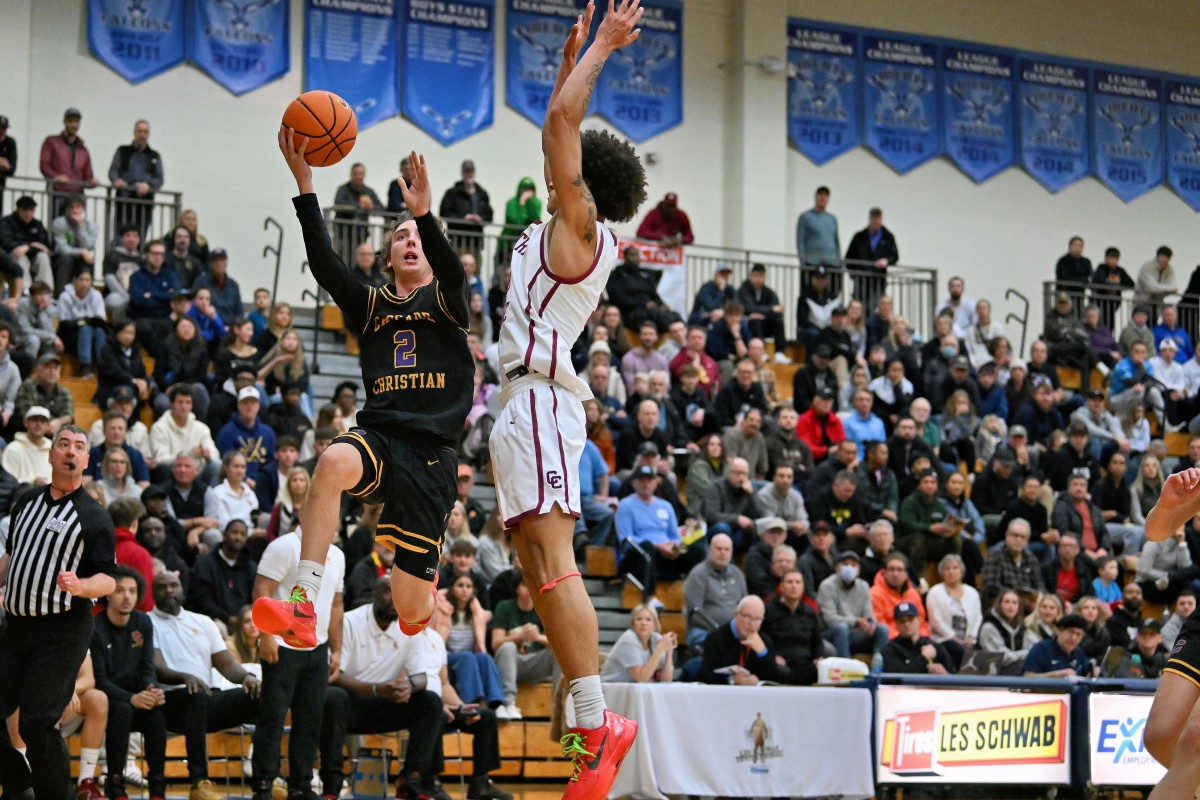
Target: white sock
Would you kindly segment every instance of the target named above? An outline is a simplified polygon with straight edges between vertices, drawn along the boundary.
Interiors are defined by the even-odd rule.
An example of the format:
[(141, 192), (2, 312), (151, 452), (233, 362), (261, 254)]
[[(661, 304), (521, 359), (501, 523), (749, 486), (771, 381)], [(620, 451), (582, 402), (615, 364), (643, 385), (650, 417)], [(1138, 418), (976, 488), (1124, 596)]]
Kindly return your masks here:
[(79, 783), (95, 777), (95, 773), (100, 754), (99, 748), (81, 748), (80, 752)]
[(21, 747), (17, 747), (15, 748), (19, 753), (25, 761), (27, 767), (28, 767), (27, 754), (27, 748), (23, 746)]
[(306, 591), (310, 601), (315, 602), (321, 583), (323, 575), (323, 565), (314, 561), (299, 560), (296, 584)]
[(576, 726), (585, 730), (589, 730), (601, 727), (604, 723), (604, 712), (607, 708), (601, 688), (600, 675), (593, 675), (571, 680), (569, 687), (576, 718)]

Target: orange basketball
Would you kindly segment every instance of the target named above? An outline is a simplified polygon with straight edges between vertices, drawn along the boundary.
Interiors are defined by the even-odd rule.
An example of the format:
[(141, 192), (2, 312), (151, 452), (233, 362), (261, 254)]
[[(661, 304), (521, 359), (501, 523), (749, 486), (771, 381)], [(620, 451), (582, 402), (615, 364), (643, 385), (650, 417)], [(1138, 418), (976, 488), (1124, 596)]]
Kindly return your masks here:
[(283, 115), (282, 124), (294, 131), (294, 144), (298, 148), (305, 136), (309, 139), (304, 158), (311, 166), (322, 167), (336, 164), (351, 152), (356, 140), (358, 130), (356, 117), (352, 109), (341, 97), (325, 90), (314, 90), (302, 94), (290, 104)]

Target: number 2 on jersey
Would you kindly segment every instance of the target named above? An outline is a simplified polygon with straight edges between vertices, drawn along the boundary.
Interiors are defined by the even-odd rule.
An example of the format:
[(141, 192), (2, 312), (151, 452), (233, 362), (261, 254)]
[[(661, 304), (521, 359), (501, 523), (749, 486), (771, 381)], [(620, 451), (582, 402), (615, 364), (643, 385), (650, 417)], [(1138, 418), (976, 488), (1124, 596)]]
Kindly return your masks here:
[(396, 346), (394, 353), (394, 365), (396, 369), (411, 368), (416, 367), (416, 338), (413, 330), (401, 330), (395, 333), (393, 340)]

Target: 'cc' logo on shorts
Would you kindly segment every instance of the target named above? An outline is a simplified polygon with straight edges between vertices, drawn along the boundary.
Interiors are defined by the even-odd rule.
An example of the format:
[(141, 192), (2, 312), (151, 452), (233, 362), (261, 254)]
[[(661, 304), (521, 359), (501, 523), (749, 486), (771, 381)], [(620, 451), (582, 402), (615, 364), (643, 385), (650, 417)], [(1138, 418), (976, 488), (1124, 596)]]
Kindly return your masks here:
[(557, 489), (561, 488), (563, 482), (562, 477), (557, 471), (551, 471), (546, 473), (545, 479), (550, 488)]

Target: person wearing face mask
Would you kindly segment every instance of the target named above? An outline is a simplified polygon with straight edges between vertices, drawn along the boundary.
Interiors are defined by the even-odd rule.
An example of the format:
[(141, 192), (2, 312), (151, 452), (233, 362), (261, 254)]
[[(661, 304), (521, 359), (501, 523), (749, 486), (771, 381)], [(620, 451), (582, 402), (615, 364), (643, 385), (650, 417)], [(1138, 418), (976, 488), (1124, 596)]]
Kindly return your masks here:
[(847, 658), (853, 653), (878, 653), (886, 644), (890, 635), (890, 629), (877, 621), (873, 608), (869, 585), (858, 576), (861, 568), (859, 556), (851, 550), (839, 554), (836, 573), (822, 581), (817, 590), (817, 600), (825, 626), (822, 637), (834, 646), (837, 656)]
[(817, 680), (815, 661), (824, 655), (820, 618), (817, 603), (806, 594), (804, 579), (799, 570), (791, 569), (784, 574), (780, 583), (780, 592), (766, 604), (763, 629), (773, 640), (779, 653), (785, 659), (789, 676), (788, 683), (799, 685), (813, 685)]

